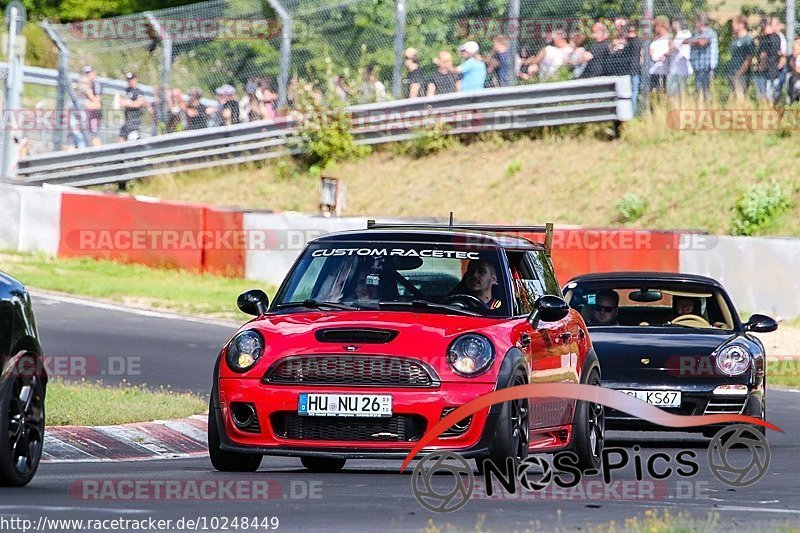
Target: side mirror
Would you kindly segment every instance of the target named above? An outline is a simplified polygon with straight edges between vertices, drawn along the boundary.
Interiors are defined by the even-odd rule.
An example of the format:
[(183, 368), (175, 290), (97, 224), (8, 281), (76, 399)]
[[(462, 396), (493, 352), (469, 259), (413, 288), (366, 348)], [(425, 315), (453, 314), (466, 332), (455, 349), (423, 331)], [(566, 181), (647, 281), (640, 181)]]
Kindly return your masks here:
[(252, 289), (239, 295), (237, 299), (237, 307), (243, 312), (250, 315), (260, 316), (266, 313), (268, 309), (268, 297), (264, 291), (257, 289)]
[(535, 328), (539, 320), (546, 322), (554, 322), (565, 318), (568, 314), (570, 309), (568, 304), (563, 298), (552, 295), (544, 295), (536, 300), (534, 304), (534, 308), (528, 319)]
[(776, 330), (778, 326), (778, 323), (770, 317), (759, 314), (753, 314), (744, 325), (746, 331), (759, 332), (771, 332)]

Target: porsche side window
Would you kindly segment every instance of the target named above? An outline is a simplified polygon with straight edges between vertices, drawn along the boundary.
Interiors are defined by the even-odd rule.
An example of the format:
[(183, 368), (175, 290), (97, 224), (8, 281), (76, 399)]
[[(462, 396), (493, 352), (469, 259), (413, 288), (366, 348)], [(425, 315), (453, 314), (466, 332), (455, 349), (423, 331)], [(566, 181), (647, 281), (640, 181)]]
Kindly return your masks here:
[(525, 315), (531, 312), (534, 303), (540, 296), (544, 295), (544, 286), (531, 269), (525, 260), (524, 253), (518, 252), (508, 252), (507, 254), (512, 283), (514, 284), (515, 297), (517, 310), (517, 315)]

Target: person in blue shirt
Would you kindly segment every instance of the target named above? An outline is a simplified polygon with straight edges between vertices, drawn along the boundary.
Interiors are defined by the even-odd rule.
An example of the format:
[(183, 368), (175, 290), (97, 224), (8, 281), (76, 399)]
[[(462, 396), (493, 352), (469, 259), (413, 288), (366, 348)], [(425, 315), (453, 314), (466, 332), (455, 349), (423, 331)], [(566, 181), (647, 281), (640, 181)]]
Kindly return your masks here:
[(481, 90), (484, 88), (487, 76), (487, 71), (486, 64), (480, 59), (479, 52), (479, 47), (477, 43), (473, 41), (468, 41), (459, 47), (459, 54), (463, 61), (456, 69), (461, 76), (461, 90), (464, 92)]

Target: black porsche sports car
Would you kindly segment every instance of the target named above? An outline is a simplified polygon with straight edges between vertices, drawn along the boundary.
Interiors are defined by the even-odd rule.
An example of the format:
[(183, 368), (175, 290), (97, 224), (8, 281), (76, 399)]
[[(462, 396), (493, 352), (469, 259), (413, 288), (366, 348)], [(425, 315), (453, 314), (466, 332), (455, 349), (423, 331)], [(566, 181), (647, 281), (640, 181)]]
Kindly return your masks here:
[(2, 374), (0, 380), (0, 486), (23, 486), (29, 483), (34, 476), (38, 467), (43, 447), (45, 423), (45, 399), (47, 376), (42, 360), (42, 351), (29, 295), (21, 283), (0, 271), (0, 352), (2, 356)]
[[(743, 324), (730, 298), (720, 283), (710, 278), (695, 275), (647, 272), (613, 272), (582, 275), (570, 280), (563, 289), (566, 301), (584, 317), (603, 370), (603, 386), (619, 390), (675, 414), (692, 415), (729, 413), (749, 415), (764, 419), (766, 413), (766, 367), (764, 345), (750, 332), (769, 332), (777, 329), (777, 322), (769, 317), (755, 313)], [(607, 427), (611, 429), (655, 430), (663, 429), (622, 412), (606, 409)], [(719, 428), (705, 426), (700, 428), (704, 434), (713, 435)]]

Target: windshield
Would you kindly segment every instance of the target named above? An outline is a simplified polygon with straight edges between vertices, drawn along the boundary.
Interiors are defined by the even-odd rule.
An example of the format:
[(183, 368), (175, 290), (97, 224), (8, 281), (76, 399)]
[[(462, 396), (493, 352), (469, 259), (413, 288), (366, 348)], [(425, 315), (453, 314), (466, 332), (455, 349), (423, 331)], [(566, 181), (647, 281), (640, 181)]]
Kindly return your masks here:
[(326, 303), (346, 304), (355, 309), (412, 309), (416, 312), (447, 312), (449, 308), (487, 316), (505, 316), (509, 314), (508, 293), (497, 249), (444, 243), (398, 243), (380, 244), (360, 242), (336, 242), (309, 245), (292, 271), (284, 288), (276, 297), (275, 309), (304, 305), (308, 307)]
[(572, 307), (580, 312), (588, 326), (621, 326), (678, 327), (734, 330), (734, 312), (721, 291), (715, 287), (696, 283), (688, 284), (665, 281), (634, 284), (627, 282), (612, 283), (604, 281), (569, 283), (565, 289), (565, 299)]

